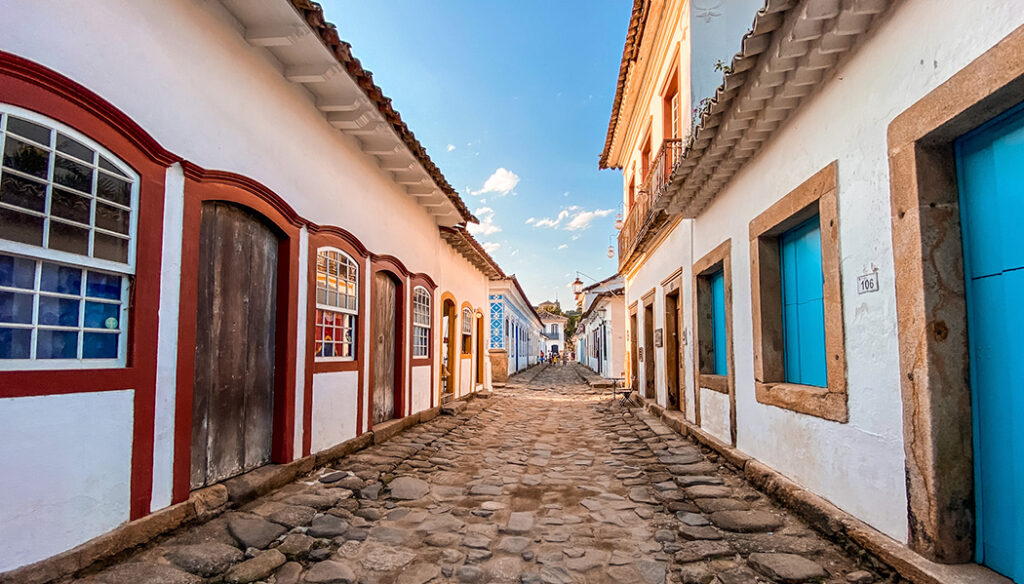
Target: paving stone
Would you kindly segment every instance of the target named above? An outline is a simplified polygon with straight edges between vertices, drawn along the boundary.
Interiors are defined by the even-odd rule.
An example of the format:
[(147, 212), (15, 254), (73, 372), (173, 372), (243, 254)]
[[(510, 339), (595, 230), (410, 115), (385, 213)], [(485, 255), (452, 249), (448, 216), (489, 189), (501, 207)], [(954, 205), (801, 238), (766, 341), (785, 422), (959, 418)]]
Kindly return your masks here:
[(360, 498), (371, 500), (376, 500), (379, 496), (382, 486), (380, 483), (374, 482), (362, 487), (359, 492)]
[(678, 527), (677, 532), (681, 538), (688, 541), (701, 540), (718, 540), (722, 539), (721, 533), (715, 528), (711, 526), (694, 526), (682, 525)]
[(304, 582), (311, 584), (355, 584), (357, 580), (355, 573), (347, 564), (338, 561), (330, 560), (326, 560), (315, 564), (311, 566), (304, 576)]
[(676, 513), (677, 519), (685, 525), (697, 527), (702, 526), (706, 526), (710, 524), (708, 520), (702, 515), (695, 513), (681, 511)]
[(527, 533), (532, 529), (534, 522), (534, 517), (532, 512), (522, 511), (511, 513), (508, 521), (502, 531), (506, 533), (515, 534), (522, 534)]
[(114, 566), (92, 577), (90, 580), (104, 584), (139, 584), (144, 582), (148, 584), (199, 584), (203, 582), (202, 578), (172, 566), (140, 562), (134, 562)]
[(801, 556), (793, 554), (771, 553), (753, 553), (748, 558), (749, 565), (758, 572), (768, 577), (786, 584), (799, 584), (820, 581), (828, 577), (827, 572), (818, 564)]
[(758, 510), (726, 510), (712, 513), (710, 519), (719, 528), (734, 532), (744, 533), (773, 531), (781, 527), (783, 523), (778, 517), (766, 511)]
[(289, 528), (292, 528), (309, 524), (317, 513), (316, 509), (311, 507), (295, 505), (283, 505), (282, 508), (266, 516), (269, 520)]
[(402, 476), (392, 481), (389, 485), (391, 492), (391, 497), (402, 500), (417, 500), (427, 495), (430, 491), (430, 485), (424, 480), (408, 476)]
[(320, 483), (329, 484), (334, 483), (343, 479), (348, 476), (348, 472), (334, 472), (323, 475), (319, 479)]
[(678, 571), (681, 584), (709, 584), (715, 578), (715, 574), (711, 571), (706, 563), (692, 563), (681, 566)]
[(726, 498), (707, 498), (703, 499), (695, 499), (694, 503), (703, 513), (711, 513), (719, 511), (734, 510), (746, 510), (750, 509), (750, 505), (742, 501)]
[(847, 573), (846, 580), (852, 584), (871, 584), (874, 580), (874, 576), (869, 572), (861, 570)]
[(517, 536), (508, 536), (503, 538), (498, 542), (497, 551), (514, 554), (521, 554), (529, 545), (531, 540), (525, 537)]
[(415, 559), (415, 553), (407, 549), (380, 545), (368, 545), (360, 561), (362, 566), (369, 570), (382, 571), (386, 572), (405, 567)]
[(283, 499), (282, 503), (299, 506), (310, 507), (319, 511), (325, 510), (336, 504), (341, 497), (339, 496), (312, 494), (297, 494)]
[(244, 559), (243, 553), (235, 547), (217, 542), (178, 546), (172, 547), (165, 553), (165, 557), (177, 566), (193, 574), (205, 577), (212, 577), (222, 573), (235, 563), (240, 562)]
[(540, 576), (540, 580), (545, 584), (571, 584), (574, 580), (565, 567), (546, 565), (541, 569)]
[(399, 528), (387, 526), (376, 526), (369, 529), (368, 537), (371, 539), (391, 544), (401, 544), (407, 541), (411, 535), (409, 531)]
[(255, 516), (245, 515), (233, 515), (227, 522), (228, 530), (243, 548), (254, 548), (263, 549), (287, 531), (285, 527)]
[(667, 570), (667, 562), (649, 560), (645, 559), (636, 561), (634, 565), (637, 571), (641, 575), (643, 583), (650, 584), (664, 584)]
[(732, 556), (735, 552), (728, 544), (722, 541), (715, 541), (697, 540), (683, 543), (680, 550), (674, 556), (675, 561), (681, 563), (685, 563), (698, 561), (721, 557), (727, 557)]
[(470, 584), (480, 582), (485, 578), (485, 571), (481, 567), (474, 565), (466, 564), (458, 567), (455, 574), (459, 581)]
[(260, 580), (268, 576), (287, 561), (286, 557), (276, 549), (272, 549), (261, 552), (252, 558), (232, 567), (223, 578), (229, 584), (246, 584)]
[(476, 485), (470, 488), (469, 493), (471, 495), (475, 495), (494, 496), (501, 495), (502, 491), (502, 487), (493, 485)]
[(708, 485), (712, 486), (717, 485), (723, 485), (724, 483), (722, 478), (715, 476), (694, 475), (692, 476), (685, 475), (673, 477), (674, 482), (681, 487), (689, 487), (703, 485)]
[(275, 584), (299, 584), (304, 571), (303, 567), (300, 563), (291, 561), (284, 564), (274, 574), (275, 580)]
[(749, 584), (761, 581), (757, 574), (745, 566), (737, 566), (719, 571), (716, 576), (722, 584)]
[(654, 497), (650, 489), (644, 486), (638, 486), (630, 489), (629, 494), (629, 498), (633, 501), (638, 503), (657, 504), (658, 502)]
[(349, 524), (345, 520), (333, 515), (322, 515), (313, 519), (307, 532), (310, 536), (320, 538), (330, 538), (344, 534), (349, 528)]
[(281, 543), (276, 549), (285, 555), (288, 559), (300, 559), (309, 553), (317, 540), (314, 538), (304, 534), (292, 533), (287, 535)]
[(691, 487), (685, 490), (688, 497), (692, 499), (709, 498), (725, 498), (733, 496), (733, 491), (730, 487), (710, 485), (700, 485)]

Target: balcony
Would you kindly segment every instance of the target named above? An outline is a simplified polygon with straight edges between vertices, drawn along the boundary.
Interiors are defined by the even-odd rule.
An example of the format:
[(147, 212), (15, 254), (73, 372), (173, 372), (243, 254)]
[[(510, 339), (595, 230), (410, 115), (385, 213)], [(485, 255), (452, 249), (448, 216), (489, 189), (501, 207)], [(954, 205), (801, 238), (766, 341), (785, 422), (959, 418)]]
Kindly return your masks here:
[(638, 194), (618, 236), (619, 260), (620, 271), (629, 261), (636, 250), (648, 234), (653, 232), (652, 227), (656, 227), (663, 223), (666, 216), (664, 212), (658, 211), (656, 203), (665, 193), (671, 176), (681, 158), (682, 150), (682, 139), (665, 139), (660, 149), (643, 179)]

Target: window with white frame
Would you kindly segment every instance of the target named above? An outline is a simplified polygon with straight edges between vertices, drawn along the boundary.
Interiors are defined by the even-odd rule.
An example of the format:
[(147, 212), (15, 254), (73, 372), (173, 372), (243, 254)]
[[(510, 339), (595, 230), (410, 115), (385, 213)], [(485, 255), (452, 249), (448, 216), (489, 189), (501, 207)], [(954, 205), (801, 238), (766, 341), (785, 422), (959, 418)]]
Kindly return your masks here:
[(471, 308), (465, 307), (462, 311), (462, 321), (461, 325), (462, 341), (462, 354), (470, 354), (472, 351), (472, 338), (473, 312)]
[(135, 237), (139, 178), (129, 167), (98, 144), (70, 128), (24, 109), (0, 105), (0, 316), (0, 369), (123, 367), (127, 360), (127, 326), (129, 289), (135, 272)]
[(355, 356), (355, 344), (356, 322), (358, 315), (358, 265), (352, 258), (343, 252), (333, 248), (320, 248), (317, 253), (315, 356), (318, 360), (352, 360)]
[(415, 287), (413, 295), (413, 358), (424, 358), (429, 356), (431, 320), (431, 298), (430, 293), (425, 287)]

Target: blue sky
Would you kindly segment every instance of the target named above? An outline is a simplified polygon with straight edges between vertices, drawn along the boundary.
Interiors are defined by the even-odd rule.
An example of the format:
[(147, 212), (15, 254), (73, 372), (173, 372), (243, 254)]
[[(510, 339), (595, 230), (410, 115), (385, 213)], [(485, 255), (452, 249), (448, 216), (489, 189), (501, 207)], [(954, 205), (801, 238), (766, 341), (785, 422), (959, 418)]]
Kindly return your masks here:
[(548, 1), (392, 0), (387, 2), (339, 0), (322, 0), (326, 17), (337, 25), (342, 38), (353, 45), (353, 53), (373, 75), (427, 151), (482, 222), (474, 231), (507, 273), (515, 273), (534, 304), (557, 296), (566, 309), (572, 302), (570, 283), (577, 270), (599, 280), (613, 273), (617, 262), (605, 255), (621, 204), (621, 173), (597, 168), (598, 155), (603, 147), (631, 4), (631, 0), (586, 0)]

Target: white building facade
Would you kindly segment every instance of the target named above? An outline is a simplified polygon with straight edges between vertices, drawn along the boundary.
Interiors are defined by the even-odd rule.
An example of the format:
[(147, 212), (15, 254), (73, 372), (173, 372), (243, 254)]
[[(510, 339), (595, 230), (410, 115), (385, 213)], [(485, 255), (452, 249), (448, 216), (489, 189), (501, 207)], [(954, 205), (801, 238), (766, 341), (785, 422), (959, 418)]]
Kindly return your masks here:
[[(636, 3), (602, 165), (623, 169), (624, 202), (630, 211), (620, 238), (620, 271), (626, 279), (629, 377), (646, 400), (677, 413), (695, 432), (767, 466), (871, 528), (861, 541), (883, 542), (915, 559), (916, 581), (947, 582), (957, 572), (1024, 580), (1023, 528), (1006, 524), (998, 514), (1021, 508), (1024, 485), (979, 462), (998, 460), (1009, 435), (983, 427), (987, 396), (999, 394), (981, 378), (990, 357), (977, 349), (988, 329), (968, 330), (967, 321), (992, 313), (1018, 314), (1012, 302), (984, 310), (970, 303), (976, 281), (966, 277), (962, 234), (999, 232), (999, 228), (962, 211), (975, 185), (1012, 172), (997, 162), (1015, 148), (991, 132), (1018, 132), (1024, 65), (1018, 57), (1024, 40), (1024, 9), (1014, 0), (976, 2), (780, 2), (724, 3), (709, 12), (700, 2)], [(723, 59), (713, 93), (701, 89), (710, 55), (719, 54), (720, 37), (708, 48), (700, 31), (719, 17), (737, 56)], [(982, 179), (973, 173), (973, 152), (996, 153)], [(1017, 494), (1001, 496), (985, 485), (1007, 485)], [(678, 115), (678, 102), (695, 104), (691, 117)], [(798, 265), (809, 281), (786, 281)], [(1002, 216), (1020, 217), (993, 200)], [(1016, 546), (1016, 564), (1003, 550)], [(994, 346), (1016, 346), (1008, 336)]]
[(540, 353), (543, 349), (542, 336), (545, 329), (538, 314), (532, 307), (517, 279), (513, 276), (490, 282), (490, 336), (489, 353), (494, 382), (505, 382), (508, 377), (537, 363)]
[[(3, 2), (0, 23), (0, 126), (4, 139), (0, 231), (0, 428), (0, 460), (5, 461), (0, 490), (0, 572), (17, 569), (77, 546), (124, 524), (189, 499), (191, 492), (265, 464), (284, 464), (311, 456), (404, 417), (440, 406), (442, 386), (456, 398), (490, 385), (484, 350), (488, 335), (488, 283), (502, 272), (462, 228), (474, 218), (315, 4), (304, 1), (76, 1)], [(219, 448), (237, 437), (224, 434), (233, 414), (253, 419), (242, 455)], [(223, 412), (209, 398), (213, 385), (234, 393)], [(446, 347), (461, 346), (457, 360), (442, 360)], [(245, 388), (224, 380), (253, 379)]]
[(616, 276), (582, 289), (581, 315), (575, 331), (577, 361), (604, 377), (612, 379), (624, 379), (626, 347), (625, 340), (625, 284), (621, 277)]

